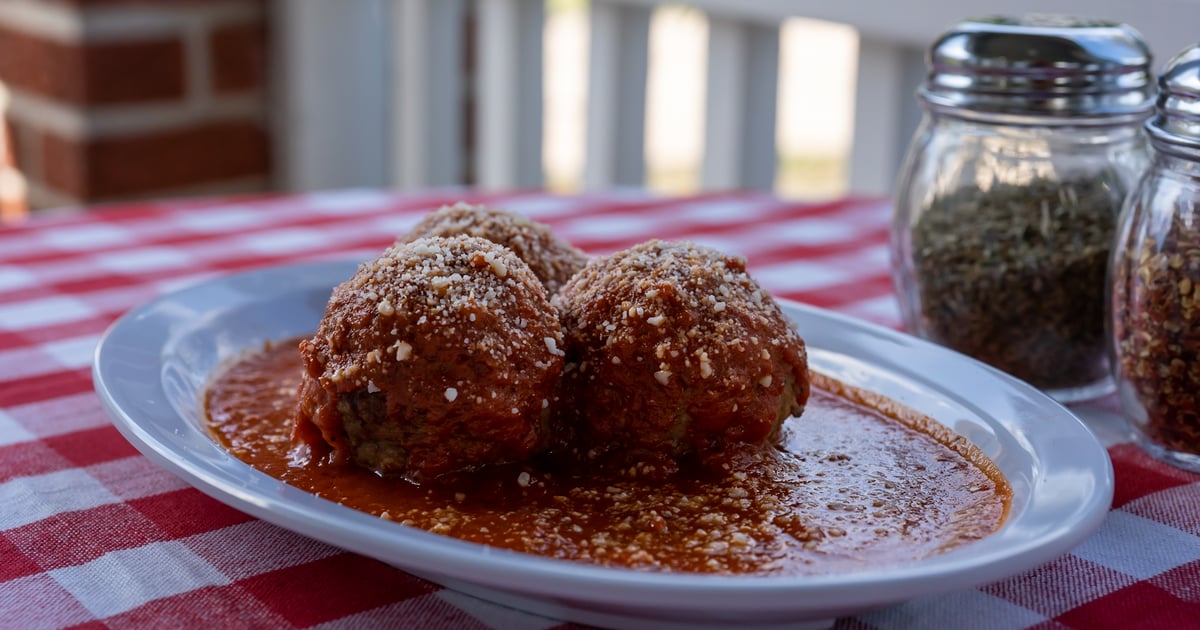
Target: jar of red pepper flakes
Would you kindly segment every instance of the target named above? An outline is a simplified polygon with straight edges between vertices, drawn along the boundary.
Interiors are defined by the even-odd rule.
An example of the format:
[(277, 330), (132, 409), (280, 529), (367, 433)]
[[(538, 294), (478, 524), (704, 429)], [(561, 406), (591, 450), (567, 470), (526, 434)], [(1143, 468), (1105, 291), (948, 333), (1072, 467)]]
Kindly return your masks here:
[(1156, 114), (1145, 124), (1155, 153), (1151, 166), (1125, 201), (1110, 264), (1110, 348), (1120, 402), (1139, 442), (1152, 455), (1182, 468), (1200, 472), (1200, 44), (1171, 59), (1160, 75)]

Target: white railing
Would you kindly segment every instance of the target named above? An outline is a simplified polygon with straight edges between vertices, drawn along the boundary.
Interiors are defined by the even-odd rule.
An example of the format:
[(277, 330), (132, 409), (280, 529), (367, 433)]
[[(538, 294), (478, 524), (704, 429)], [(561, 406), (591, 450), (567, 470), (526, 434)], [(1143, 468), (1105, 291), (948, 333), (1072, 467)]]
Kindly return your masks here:
[[(542, 50), (543, 0), (275, 0), (280, 119), (276, 127), (281, 178), (286, 188), (307, 189), (354, 185), (415, 187), (473, 182), (490, 189), (542, 185)], [(920, 3), (885, 0), (693, 0), (681, 3), (703, 10), (710, 19), (702, 187), (772, 189), (776, 168), (776, 100), (780, 24), (789, 17), (803, 16), (851, 25), (859, 31), (854, 128), (850, 160), (850, 190), (867, 194), (887, 194), (920, 112), (912, 95), (923, 74), (923, 50), (950, 24), (966, 16), (1056, 12), (1130, 22), (1147, 37), (1160, 63), (1200, 38), (1200, 0), (1006, 0), (926, 0)], [(591, 0), (590, 10), (588, 101), (584, 186), (590, 189), (645, 183), (644, 139), (650, 13), (664, 3), (653, 0)], [(469, 14), (476, 25), (473, 43), (463, 25)]]

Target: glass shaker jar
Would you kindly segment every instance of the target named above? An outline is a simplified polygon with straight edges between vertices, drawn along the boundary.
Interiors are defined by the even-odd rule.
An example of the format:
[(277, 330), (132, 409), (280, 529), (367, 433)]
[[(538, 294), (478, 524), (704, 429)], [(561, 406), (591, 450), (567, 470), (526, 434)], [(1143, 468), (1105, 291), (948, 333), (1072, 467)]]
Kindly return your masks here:
[(1125, 196), (1148, 163), (1149, 151), (1142, 124), (1152, 111), (1154, 90), (1150, 50), (1138, 33), (1126, 25), (1048, 16), (974, 19), (957, 24), (935, 41), (928, 55), (929, 73), (918, 94), (925, 112), (899, 176), (891, 238), (893, 277), (907, 330), (991, 364), (1069, 403), (1112, 391), (1105, 330), (1106, 271), (1118, 214)]
[(1168, 63), (1160, 76), (1157, 114), (1146, 124), (1155, 153), (1151, 166), (1128, 199), (1122, 214), (1112, 258), (1110, 312), (1114, 371), (1121, 405), (1140, 442), (1151, 454), (1180, 467), (1200, 472), (1200, 46), (1183, 52)]

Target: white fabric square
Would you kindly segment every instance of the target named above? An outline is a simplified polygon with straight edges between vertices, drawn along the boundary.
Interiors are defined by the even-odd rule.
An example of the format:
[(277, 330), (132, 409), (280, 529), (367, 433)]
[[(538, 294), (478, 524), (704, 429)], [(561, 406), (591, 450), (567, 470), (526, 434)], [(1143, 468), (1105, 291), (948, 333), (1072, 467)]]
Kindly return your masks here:
[(96, 272), (91, 264), (82, 264), (74, 255), (60, 259), (45, 260), (26, 266), (26, 271), (36, 276), (35, 283), (45, 285), (92, 277)]
[(230, 206), (218, 209), (210, 209), (199, 212), (187, 212), (176, 215), (175, 220), (176, 224), (184, 229), (199, 233), (213, 233), (232, 232), (248, 227), (260, 225), (264, 223), (260, 213), (256, 209), (238, 206)]
[(40, 299), (4, 305), (0, 305), (0, 329), (19, 330), (79, 320), (94, 315), (94, 311), (85, 303), (77, 299), (61, 296), (55, 296)]
[(577, 211), (582, 206), (581, 201), (567, 197), (545, 196), (534, 196), (507, 199), (495, 204), (496, 207), (520, 214), (538, 220), (545, 218), (571, 214)]
[(773, 293), (789, 293), (815, 289), (850, 282), (854, 276), (851, 268), (809, 261), (792, 261), (787, 263), (758, 266), (751, 270), (753, 277), (765, 288)]
[(1029, 627), (1046, 620), (1043, 615), (1003, 599), (977, 590), (971, 589), (934, 597), (923, 598), (863, 615), (859, 619), (880, 630), (896, 628), (970, 628), (974, 630), (1005, 630)]
[(128, 231), (108, 224), (84, 224), (86, 225), (58, 227), (41, 231), (41, 237), (45, 243), (59, 249), (78, 251), (98, 249), (130, 242), (131, 236)]
[[(1200, 560), (1200, 545), (1196, 545), (1196, 537), (1170, 526), (1120, 510), (1109, 513), (1099, 530), (1071, 552), (1075, 555), (1140, 579), (1147, 579), (1186, 563)], [(1144, 545), (1132, 550), (1125, 542), (1131, 540), (1155, 541), (1153, 545)]]
[(59, 513), (90, 508), (116, 502), (117, 498), (96, 480), (80, 469), (69, 469), (41, 475), (14, 478), (0, 485), (0, 506), (5, 507), (0, 512), (0, 530), (18, 527), (44, 519)]
[(107, 425), (111, 422), (98, 403), (94, 392), (88, 391), (82, 393), (11, 407), (7, 411), (10, 416), (33, 432), (38, 437), (47, 437)]
[(390, 235), (397, 237), (404, 235), (411, 231), (416, 224), (422, 217), (419, 215), (393, 215), (389, 216), (382, 216), (372, 221), (371, 226), (374, 233)]
[(337, 250), (324, 252), (313, 257), (313, 261), (335, 261), (339, 262), (350, 261), (364, 261), (371, 260), (381, 255), (382, 249), (364, 248)]
[(20, 375), (24, 377), (30, 377), (50, 373), (61, 369), (54, 359), (36, 347), (20, 347), (10, 350), (0, 350), (0, 374)]
[(19, 423), (11, 417), (2, 409), (0, 409), (0, 446), (4, 446), (32, 440), (35, 436), (27, 430)]
[(42, 346), (42, 350), (54, 358), (63, 368), (78, 368), (91, 365), (96, 347), (99, 341), (99, 335), (89, 335), (80, 337), (53, 342)]
[(353, 189), (333, 191), (316, 192), (306, 195), (302, 200), (303, 205), (317, 213), (338, 215), (367, 213), (377, 211), (392, 202), (392, 196), (384, 192), (366, 189)]
[(640, 241), (644, 235), (656, 233), (656, 221), (647, 214), (607, 214), (600, 216), (584, 217), (566, 222), (558, 232), (560, 236), (569, 241), (579, 240), (622, 239), (636, 238)]
[(126, 250), (104, 254), (96, 257), (96, 263), (105, 269), (121, 273), (132, 273), (184, 267), (192, 263), (191, 259), (178, 249), (165, 247), (146, 247), (137, 249)]
[(831, 243), (854, 241), (861, 232), (859, 227), (842, 222), (820, 219), (804, 219), (760, 227), (747, 234), (748, 238), (765, 244), (820, 245)]
[(678, 206), (679, 216), (690, 222), (712, 225), (736, 224), (749, 219), (762, 216), (764, 212), (775, 204), (764, 200), (752, 199), (714, 199), (686, 203)]
[[(275, 570), (304, 564), (341, 553), (340, 549), (259, 520), (254, 520), (191, 536), (182, 540), (191, 550), (231, 579), (239, 580)], [(271, 549), (271, 554), (256, 553), (261, 549)]]
[(146, 458), (139, 455), (110, 461), (89, 466), (86, 471), (112, 493), (125, 501), (167, 493), (188, 487), (187, 482), (156, 465)]
[(251, 250), (266, 254), (280, 254), (307, 251), (321, 246), (325, 241), (325, 236), (313, 229), (297, 228), (275, 230), (249, 235), (242, 239), (242, 245)]
[(0, 267), (0, 291), (6, 291), (35, 285), (38, 282), (34, 275), (18, 267), (5, 265)]
[(126, 287), (108, 289), (89, 293), (83, 296), (89, 305), (98, 312), (113, 313), (121, 312), (130, 309), (158, 296), (149, 285), (139, 283)]
[(0, 583), (0, 611), (4, 612), (0, 624), (7, 628), (61, 628), (92, 621), (93, 617), (82, 605), (47, 574), (35, 574)]
[(131, 610), (152, 601), (200, 588), (228, 584), (229, 580), (213, 567), (194, 554), (184, 545), (176, 541), (155, 543), (139, 547), (111, 552), (85, 564), (52, 570), (48, 573), (97, 617), (104, 618)]

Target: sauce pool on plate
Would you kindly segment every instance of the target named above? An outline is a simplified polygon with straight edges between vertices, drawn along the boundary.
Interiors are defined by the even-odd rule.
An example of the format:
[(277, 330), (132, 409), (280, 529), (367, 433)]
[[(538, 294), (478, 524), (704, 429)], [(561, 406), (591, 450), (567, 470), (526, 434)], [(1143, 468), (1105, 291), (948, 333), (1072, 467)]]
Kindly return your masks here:
[(656, 480), (596, 473), (542, 459), (527, 463), (495, 466), (439, 484), (415, 485), (398, 478), (380, 476), (352, 465), (297, 464), (289, 457), (296, 393), (302, 369), (295, 342), (287, 340), (246, 355), (216, 375), (203, 400), (211, 432), (234, 456), (264, 473), (319, 496), (388, 520), (476, 543), (555, 558), (644, 570), (724, 574), (781, 575), (827, 574), (897, 564), (931, 556), (989, 535), (1004, 523), (1012, 493), (1002, 474), (976, 447), (939, 424), (886, 399), (813, 372), (813, 390), (803, 416), (786, 420), (781, 443), (773, 448), (755, 447), (733, 451), (718, 472)]

